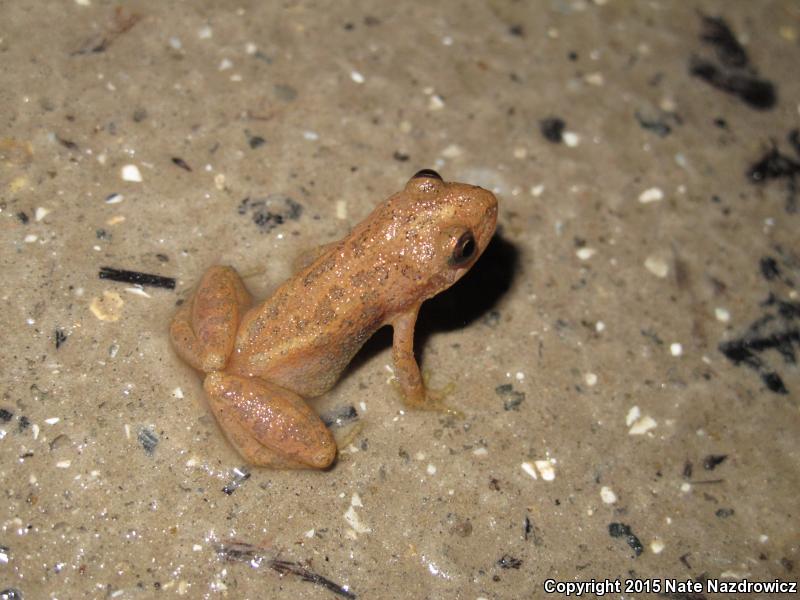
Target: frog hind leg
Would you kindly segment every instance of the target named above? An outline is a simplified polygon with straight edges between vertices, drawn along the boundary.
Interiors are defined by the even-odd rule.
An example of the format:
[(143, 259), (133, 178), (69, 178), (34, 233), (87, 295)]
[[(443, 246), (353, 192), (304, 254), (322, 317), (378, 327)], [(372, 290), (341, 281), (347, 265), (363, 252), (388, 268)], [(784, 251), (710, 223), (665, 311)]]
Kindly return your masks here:
[(212, 372), (205, 377), (204, 385), (211, 409), (230, 442), (247, 461), (254, 465), (275, 468), (298, 469), (304, 468), (323, 469), (329, 466), (336, 457), (337, 449), (333, 436), (317, 414), (296, 393), (261, 379), (245, 377), (219, 372)]
[(252, 298), (246, 289), (240, 276), (233, 268), (225, 266), (213, 266), (205, 272), (193, 296), (180, 307), (171, 324), (170, 333), (174, 348), (183, 359), (195, 368), (206, 373), (224, 368), (233, 349), (241, 316), (252, 305)]

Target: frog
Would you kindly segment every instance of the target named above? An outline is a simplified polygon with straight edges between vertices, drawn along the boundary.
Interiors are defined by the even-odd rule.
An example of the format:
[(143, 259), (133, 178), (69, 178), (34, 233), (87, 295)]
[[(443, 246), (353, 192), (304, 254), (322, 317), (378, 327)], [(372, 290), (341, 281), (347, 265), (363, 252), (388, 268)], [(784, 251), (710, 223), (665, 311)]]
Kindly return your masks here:
[(180, 305), (170, 324), (170, 338), (178, 356), (201, 374), (208, 405), (223, 433), (242, 458), (254, 466), (281, 469), (328, 469), (338, 455), (335, 437), (307, 401), (323, 395), (333, 387), (360, 348), (377, 330), (387, 325), (393, 328), (391, 353), (395, 379), (406, 407), (424, 409), (439, 404), (428, 391), (414, 353), (414, 331), (421, 304), (454, 284), (474, 265), (495, 234), (498, 206), (494, 193), (478, 186), (446, 181), (433, 169), (423, 169), (414, 174), (400, 191), (390, 196), (341, 240), (321, 246), (307, 258), (298, 270), (266, 299), (257, 304), (237, 271), (232, 266), (216, 265), (207, 269), (190, 297)]

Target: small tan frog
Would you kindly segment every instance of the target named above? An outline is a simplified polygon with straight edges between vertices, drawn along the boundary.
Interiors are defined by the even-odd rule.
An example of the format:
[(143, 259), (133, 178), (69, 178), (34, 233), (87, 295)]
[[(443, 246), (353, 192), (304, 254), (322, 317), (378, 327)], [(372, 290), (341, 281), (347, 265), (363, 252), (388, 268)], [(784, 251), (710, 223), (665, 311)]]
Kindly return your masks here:
[(496, 226), (497, 200), (491, 192), (476, 186), (444, 181), (437, 172), (426, 169), (414, 174), (403, 190), (387, 199), (342, 240), (321, 247), (310, 262), (279, 287), (269, 299), (255, 305), (239, 274), (229, 266), (213, 266), (205, 272), (192, 298), (180, 307), (169, 328), (173, 344), (181, 358), (205, 375), (204, 386), (212, 412), (231, 443), (250, 464), (275, 468), (327, 468), (336, 456), (336, 443), (331, 433), (305, 400), (329, 391), (363, 343), (385, 324), (393, 326), (393, 357), (398, 383), (408, 407), (425, 408), (429, 403), (413, 350), (414, 327), (421, 303), (449, 287), (470, 269), (492, 238)]

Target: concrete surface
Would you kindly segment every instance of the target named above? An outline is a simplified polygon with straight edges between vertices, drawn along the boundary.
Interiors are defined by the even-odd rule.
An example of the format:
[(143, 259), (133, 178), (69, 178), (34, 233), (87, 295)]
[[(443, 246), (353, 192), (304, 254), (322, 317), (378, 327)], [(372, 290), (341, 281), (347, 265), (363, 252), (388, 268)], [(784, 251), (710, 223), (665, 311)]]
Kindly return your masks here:
[[(800, 251), (797, 213), (800, 8), (796, 2), (644, 2), (604, 1), (391, 3), (387, 2), (5, 2), (0, 3), (0, 257), (2, 288), (0, 368), (0, 586), (5, 598), (516, 598), (545, 597), (544, 580), (765, 581), (798, 579), (798, 528)], [(248, 286), (261, 297), (291, 273), (291, 262), (304, 250), (339, 237), (423, 167), (495, 190), (501, 202), (499, 236), (467, 279), (423, 308), (417, 346), (433, 387), (456, 385), (448, 400), (462, 416), (404, 411), (390, 383), (388, 336), (371, 342), (337, 387), (314, 407), (343, 421), (334, 430), (344, 450), (329, 472), (277, 472), (245, 468), (208, 414), (198, 377), (171, 352), (166, 324), (207, 266), (225, 262), (248, 274)], [(176, 278), (175, 290), (99, 278), (103, 266)], [(660, 593), (685, 599), (718, 596), (706, 590)]]

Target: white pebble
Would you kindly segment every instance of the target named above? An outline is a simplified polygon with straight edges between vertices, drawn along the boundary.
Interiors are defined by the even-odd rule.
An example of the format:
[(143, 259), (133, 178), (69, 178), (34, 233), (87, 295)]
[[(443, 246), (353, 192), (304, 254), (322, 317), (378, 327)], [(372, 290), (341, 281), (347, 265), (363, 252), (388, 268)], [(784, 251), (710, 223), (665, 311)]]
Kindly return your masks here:
[(49, 425), (53, 425), (58, 423), (61, 419), (58, 417), (52, 417), (44, 420), (45, 423)]
[(730, 312), (726, 309), (722, 307), (716, 307), (715, 310), (715, 316), (718, 321), (726, 323), (730, 321), (730, 316), (731, 318)]
[(439, 110), (445, 107), (445, 103), (442, 97), (437, 94), (433, 94), (430, 98), (428, 106), (429, 110)]
[(231, 60), (227, 58), (223, 58), (218, 68), (221, 71), (227, 70), (232, 68), (233, 64)]
[(319, 134), (313, 131), (309, 130), (303, 132), (303, 135), (304, 139), (311, 141), (315, 141), (319, 139)]
[(576, 250), (576, 256), (581, 260), (588, 260), (596, 254), (596, 249), (588, 247), (584, 247)]
[(44, 207), (37, 207), (35, 210), (35, 219), (36, 221), (40, 221), (46, 217), (51, 211), (48, 209)]
[(604, 322), (600, 321), (597, 321), (595, 325), (595, 331), (599, 333), (604, 331), (606, 327)]
[(644, 264), (645, 268), (654, 275), (660, 278), (666, 278), (669, 272), (669, 266), (665, 260), (657, 256), (650, 256), (645, 259)]
[(642, 435), (653, 429), (657, 426), (657, 422), (651, 417), (646, 415), (637, 420), (629, 429), (629, 435)]
[(536, 460), (535, 464), (543, 480), (547, 481), (551, 481), (555, 479), (555, 471), (551, 461), (547, 460)]
[(562, 134), (562, 138), (565, 145), (569, 147), (575, 147), (579, 145), (580, 141), (580, 136), (576, 133), (568, 131)]
[(545, 187), (543, 184), (537, 184), (539, 185), (532, 186), (530, 190), (531, 195), (535, 197), (537, 197), (541, 196), (544, 191)]
[(664, 550), (665, 546), (664, 542), (657, 538), (651, 541), (650, 547), (651, 551), (655, 554), (660, 554)]
[(536, 470), (532, 464), (528, 462), (521, 463), (521, 468), (531, 477), (536, 480), (538, 477)]
[(37, 241), (39, 237), (35, 234), (29, 234), (24, 237), (24, 242), (27, 243), (33, 243)]
[(355, 71), (351, 71), (350, 76), (352, 81), (356, 83), (361, 84), (365, 82), (365, 79), (363, 75), (359, 72), (354, 70)]
[(142, 177), (139, 168), (133, 164), (129, 164), (123, 166), (121, 170), (121, 176), (124, 181), (135, 182), (142, 182)]
[(485, 447), (481, 447), (474, 450), (473, 451), (473, 455), (478, 456), (484, 456), (488, 455), (488, 451)]
[(598, 376), (594, 373), (589, 372), (585, 374), (584, 379), (586, 384), (591, 387), (592, 386), (596, 385), (598, 380)]
[(70, 467), (72, 461), (68, 460), (64, 460), (56, 463), (56, 467), (59, 468), (65, 469)]
[(341, 220), (347, 219), (348, 210), (347, 209), (347, 202), (344, 200), (337, 200), (335, 207), (336, 209), (336, 217)]
[(427, 474), (432, 476), (436, 474), (437, 470), (436, 466), (432, 464), (428, 464), (426, 470)]
[(617, 502), (617, 497), (615, 493), (611, 488), (607, 486), (603, 486), (600, 491), (602, 501), (606, 504), (613, 504)]
[(656, 202), (662, 200), (664, 197), (664, 193), (660, 188), (656, 187), (652, 187), (642, 192), (639, 196), (639, 202), (644, 204)]
[(200, 39), (210, 39), (213, 35), (213, 31), (210, 26), (207, 25), (198, 30), (198, 34), (197, 34)]
[(183, 388), (177, 387), (172, 391), (172, 396), (177, 399), (184, 399), (184, 395), (182, 389)]
[(673, 356), (677, 357), (682, 355), (683, 351), (682, 344), (678, 343), (672, 343), (670, 346), (670, 351), (672, 355)]
[(634, 404), (629, 410), (626, 416), (626, 425), (630, 427), (634, 422), (640, 418), (641, 412), (638, 406)]
[(592, 85), (599, 86), (603, 86), (605, 82), (603, 74), (599, 72), (594, 73), (586, 74), (585, 78), (586, 82)]
[(122, 194), (117, 193), (113, 193), (106, 197), (105, 202), (108, 204), (115, 204), (119, 203), (123, 201), (124, 197)]

